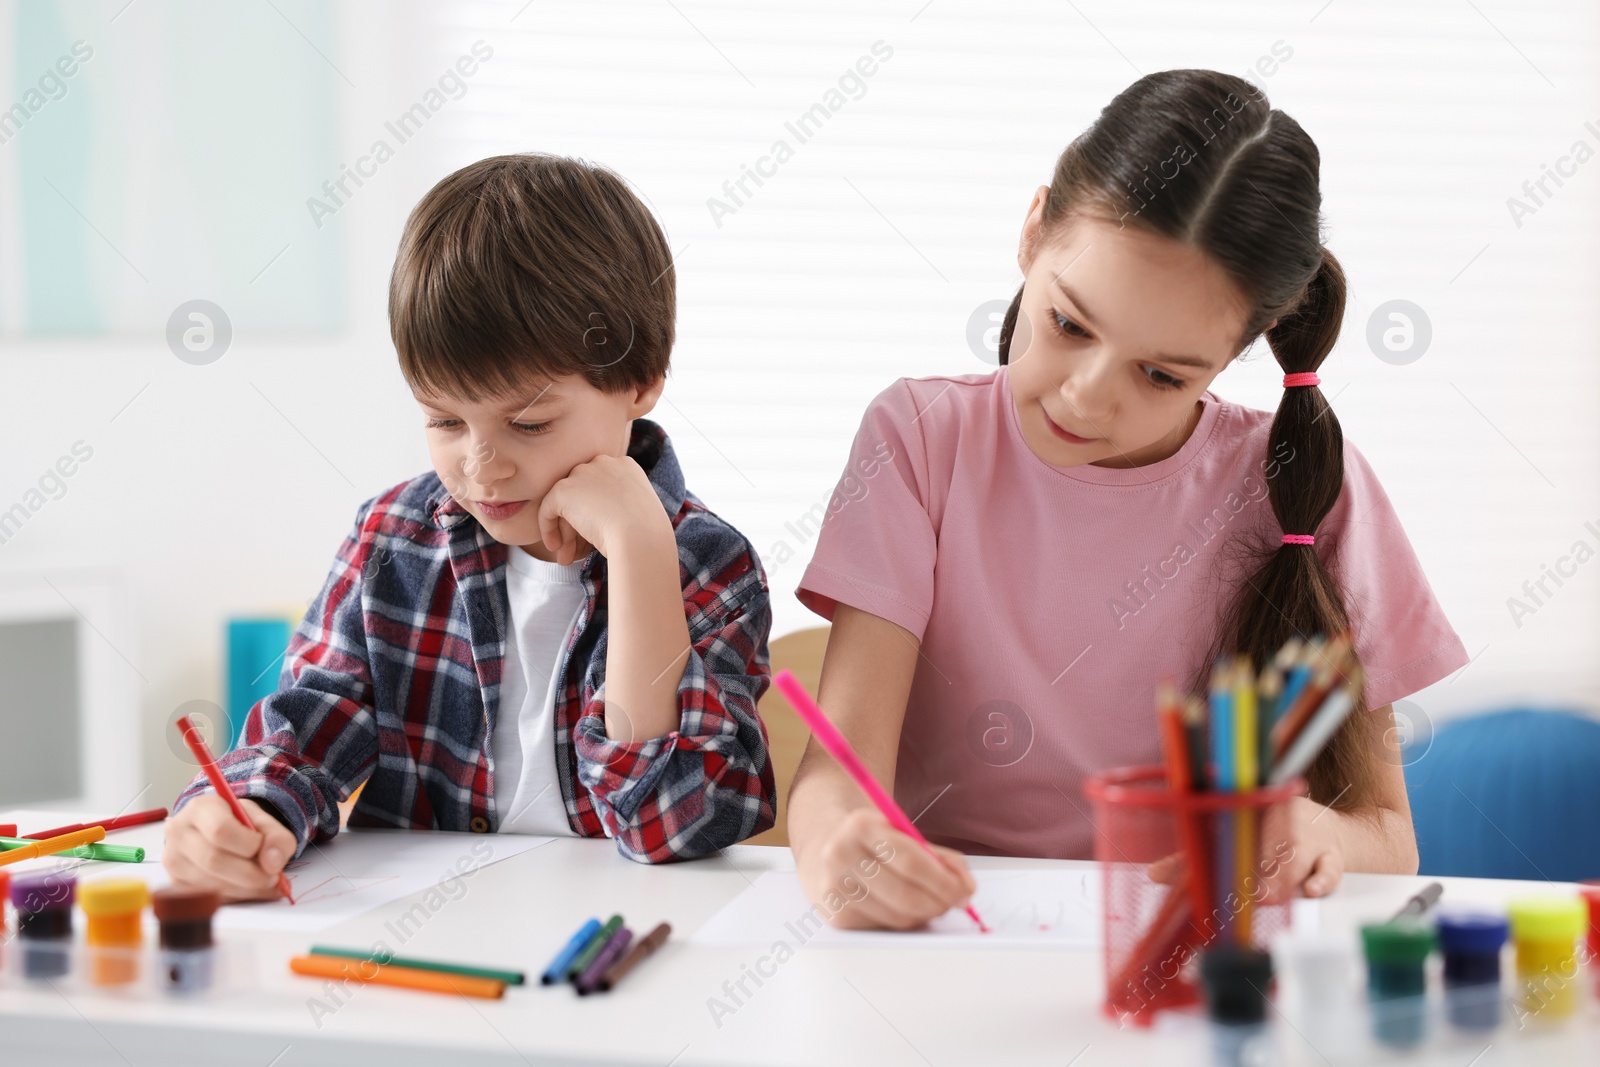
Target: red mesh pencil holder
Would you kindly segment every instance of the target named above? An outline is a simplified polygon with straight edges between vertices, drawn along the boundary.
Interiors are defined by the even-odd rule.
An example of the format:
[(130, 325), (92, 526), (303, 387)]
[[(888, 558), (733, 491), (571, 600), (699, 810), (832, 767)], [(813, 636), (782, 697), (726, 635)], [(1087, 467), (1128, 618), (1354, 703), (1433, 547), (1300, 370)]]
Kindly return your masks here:
[[(1306, 792), (1303, 778), (1243, 793), (1171, 793), (1162, 767), (1143, 766), (1113, 770), (1087, 779), (1083, 788), (1093, 807), (1096, 860), (1102, 864), (1103, 933), (1106, 991), (1104, 1009), (1108, 1015), (1148, 1026), (1158, 1010), (1188, 1005), (1199, 1000), (1198, 951), (1210, 943), (1240, 943), (1265, 949), (1273, 937), (1289, 927), (1289, 900), (1265, 904), (1263, 878), (1288, 859), (1286, 842), (1264, 840), (1263, 829), (1272, 808)], [(1158, 863), (1171, 873), (1158, 882), (1150, 869)]]

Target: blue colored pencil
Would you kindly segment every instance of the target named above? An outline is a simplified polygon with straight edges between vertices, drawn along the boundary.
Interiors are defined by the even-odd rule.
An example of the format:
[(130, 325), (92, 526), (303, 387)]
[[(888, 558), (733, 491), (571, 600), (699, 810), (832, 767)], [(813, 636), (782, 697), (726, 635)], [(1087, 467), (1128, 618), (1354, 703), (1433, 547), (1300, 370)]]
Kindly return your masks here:
[(551, 962), (541, 977), (541, 984), (548, 985), (561, 981), (565, 973), (574, 959), (582, 952), (600, 931), (602, 923), (596, 918), (590, 918), (580, 928)]
[[(1214, 664), (1209, 694), (1210, 700), (1211, 750), (1213, 762), (1214, 789), (1226, 793), (1234, 789), (1234, 742), (1232, 726), (1232, 694), (1229, 684), (1231, 672), (1225, 658)], [(1232, 882), (1233, 852), (1233, 820), (1227, 812), (1216, 812), (1212, 824), (1217, 859), (1213, 873), (1216, 914), (1223, 916), (1218, 935), (1232, 928), (1227, 904)]]

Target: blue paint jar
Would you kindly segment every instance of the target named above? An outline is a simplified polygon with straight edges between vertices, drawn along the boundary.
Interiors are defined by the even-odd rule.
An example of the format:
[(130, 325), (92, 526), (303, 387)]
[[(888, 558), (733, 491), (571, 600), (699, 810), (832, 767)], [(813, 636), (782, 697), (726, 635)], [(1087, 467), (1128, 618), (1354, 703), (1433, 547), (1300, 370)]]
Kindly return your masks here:
[(1505, 917), (1485, 914), (1441, 915), (1437, 919), (1438, 943), (1444, 959), (1443, 975), (1446, 992), (1447, 1014), (1451, 1024), (1462, 1029), (1481, 1030), (1493, 1029), (1500, 1023), (1502, 1016), (1501, 991), (1501, 953), (1509, 935), (1509, 922)]

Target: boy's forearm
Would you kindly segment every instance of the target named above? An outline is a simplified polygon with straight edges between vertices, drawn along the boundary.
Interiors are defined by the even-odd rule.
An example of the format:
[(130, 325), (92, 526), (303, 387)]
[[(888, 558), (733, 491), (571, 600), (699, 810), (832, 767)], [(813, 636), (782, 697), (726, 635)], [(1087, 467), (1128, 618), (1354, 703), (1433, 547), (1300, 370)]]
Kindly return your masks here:
[(646, 524), (620, 544), (608, 559), (608, 646), (606, 658), (606, 734), (616, 741), (642, 741), (662, 736), (677, 728), (680, 720), (678, 689), (692, 645), (684, 609), (676, 540), (670, 522), (663, 517), (662, 525)]

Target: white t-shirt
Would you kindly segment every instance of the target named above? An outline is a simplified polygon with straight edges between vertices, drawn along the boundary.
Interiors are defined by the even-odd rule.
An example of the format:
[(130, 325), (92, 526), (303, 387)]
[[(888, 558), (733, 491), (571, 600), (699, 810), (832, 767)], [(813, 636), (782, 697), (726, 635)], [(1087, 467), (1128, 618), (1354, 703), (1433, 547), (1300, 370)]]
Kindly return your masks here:
[(555, 766), (554, 706), (558, 683), (557, 672), (584, 601), (581, 559), (567, 566), (537, 559), (519, 546), (510, 546), (506, 573), (510, 620), (492, 748), (494, 761), (493, 792), (500, 832), (573, 836)]

